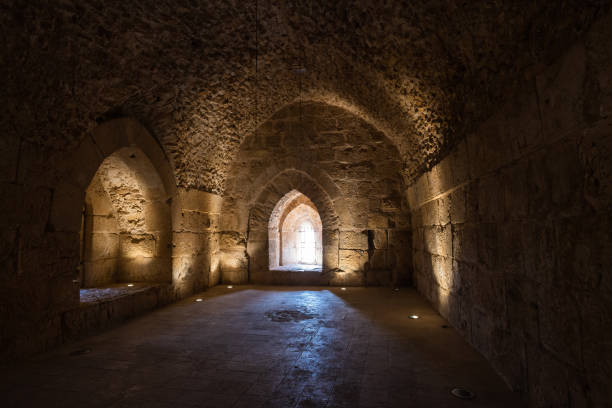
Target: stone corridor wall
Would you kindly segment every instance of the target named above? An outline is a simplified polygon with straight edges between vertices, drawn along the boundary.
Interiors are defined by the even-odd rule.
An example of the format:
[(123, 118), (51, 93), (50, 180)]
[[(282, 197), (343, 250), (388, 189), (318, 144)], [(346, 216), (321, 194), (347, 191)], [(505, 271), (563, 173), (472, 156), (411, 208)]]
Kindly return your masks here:
[[(362, 120), (343, 109), (321, 103), (305, 102), (289, 105), (270, 118), (249, 138), (244, 141), (228, 180), (221, 225), (221, 256), (223, 281), (230, 283), (247, 282), (249, 271), (268, 273), (267, 236), (268, 220), (276, 203), (288, 192), (295, 188), (313, 201), (322, 218), (323, 230), (323, 276), (307, 282), (312, 283), (351, 285), (375, 285), (404, 284), (410, 282), (410, 256), (404, 249), (410, 240), (410, 222), (406, 204), (402, 199), (403, 182), (401, 177), (402, 161), (397, 150), (384, 135)], [(269, 283), (306, 283), (299, 279), (288, 282), (283, 275), (277, 278), (265, 280)]]
[(612, 344), (609, 339), (612, 332), (612, 221), (612, 71), (612, 19), (608, 18), (595, 26), (584, 40), (571, 47), (564, 57), (529, 80), (516, 86), (517, 91), (497, 113), (464, 140), (444, 159), (407, 190), (412, 212), (414, 266), (416, 286), (462, 335), (487, 358), (513, 388), (523, 393), (533, 407), (604, 407), (611, 402)]
[[(13, 137), (0, 137), (0, 212), (4, 215), (0, 222), (0, 323), (0, 362), (47, 349), (92, 330), (100, 329), (199, 291), (219, 281), (218, 269), (212, 257), (217, 247), (217, 229), (221, 198), (216, 195), (177, 187), (173, 171), (158, 143), (136, 120), (124, 118), (102, 123), (75, 148), (69, 150), (53, 149)], [(123, 298), (118, 302), (105, 302), (85, 308), (80, 307), (79, 292), (80, 231), (85, 192), (104, 159), (121, 149), (136, 147), (146, 155), (163, 183), (166, 194), (162, 201), (148, 203), (168, 207), (167, 218), (155, 221), (172, 225), (171, 259), (165, 271), (173, 281), (138, 296)], [(145, 214), (152, 209), (144, 207)]]

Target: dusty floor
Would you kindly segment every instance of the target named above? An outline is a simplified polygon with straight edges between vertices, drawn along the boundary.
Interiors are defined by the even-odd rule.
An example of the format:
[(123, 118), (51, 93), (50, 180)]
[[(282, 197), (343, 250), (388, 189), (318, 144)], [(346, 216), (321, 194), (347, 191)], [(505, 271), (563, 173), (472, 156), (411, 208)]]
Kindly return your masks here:
[(312, 264), (290, 264), (288, 265), (282, 265), (277, 267), (271, 268), (272, 270), (283, 271), (312, 271), (321, 272), (322, 270), (322, 265)]
[[(452, 328), (442, 328), (447, 323), (436, 314), (414, 290), (406, 289), (394, 292), (386, 288), (316, 288), (245, 286), (219, 286), (186, 300), (134, 320), (114, 329), (40, 356), (30, 362), (0, 370), (0, 393), (3, 407), (250, 407), (517, 407), (521, 405), (481, 356), (471, 349)], [(448, 392), (457, 385), (468, 387), (476, 393), (476, 399), (468, 401), (455, 398)], [(412, 314), (420, 315), (420, 319), (409, 319)]]

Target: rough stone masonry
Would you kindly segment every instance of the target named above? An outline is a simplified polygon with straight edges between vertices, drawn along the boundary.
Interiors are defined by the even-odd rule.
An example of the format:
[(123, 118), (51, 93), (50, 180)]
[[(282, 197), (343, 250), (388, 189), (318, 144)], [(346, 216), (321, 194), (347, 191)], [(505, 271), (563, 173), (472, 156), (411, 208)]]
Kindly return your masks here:
[[(611, 7), (607, 0), (528, 1), (280, 1), (39, 1), (5, 0), (0, 6), (0, 103), (0, 359), (21, 359), (220, 284), (269, 283), (344, 286), (414, 286), (532, 407), (605, 407), (612, 401), (609, 383), (612, 372), (612, 249), (610, 213), (612, 209), (612, 51)], [(295, 189), (309, 199), (321, 218), (322, 272), (270, 271), (269, 219), (280, 199)]]

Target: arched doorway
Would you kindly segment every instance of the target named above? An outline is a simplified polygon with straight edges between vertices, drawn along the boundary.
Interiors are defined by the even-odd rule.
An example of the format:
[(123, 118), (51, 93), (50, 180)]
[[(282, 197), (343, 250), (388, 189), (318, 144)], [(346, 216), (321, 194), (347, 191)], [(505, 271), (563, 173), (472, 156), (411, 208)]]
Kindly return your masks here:
[(271, 214), (268, 227), (270, 269), (277, 270), (308, 271), (321, 271), (323, 255), (322, 236), (322, 222), (317, 208), (308, 197), (296, 190), (292, 190), (280, 199)]

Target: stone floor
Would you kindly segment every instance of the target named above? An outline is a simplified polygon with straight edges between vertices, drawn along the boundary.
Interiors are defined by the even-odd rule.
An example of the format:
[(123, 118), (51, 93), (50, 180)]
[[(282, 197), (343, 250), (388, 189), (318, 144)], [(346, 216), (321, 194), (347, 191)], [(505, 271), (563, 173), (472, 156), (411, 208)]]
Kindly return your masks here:
[(284, 265), (272, 268), (272, 270), (281, 271), (291, 271), (302, 272), (307, 271), (322, 272), (322, 266), (314, 264), (290, 264), (288, 265)]
[[(385, 288), (321, 288), (247, 286), (218, 287), (115, 328), (40, 356), (28, 362), (0, 369), (0, 399), (2, 407), (250, 407), (521, 407), (517, 396), (509, 391), (483, 358), (467, 345), (452, 328), (442, 328), (445, 323), (414, 290), (405, 289), (395, 292)], [(454, 386), (465, 386), (476, 392), (476, 398), (468, 401), (455, 398), (449, 392)], [(420, 319), (409, 319), (415, 313)]]

